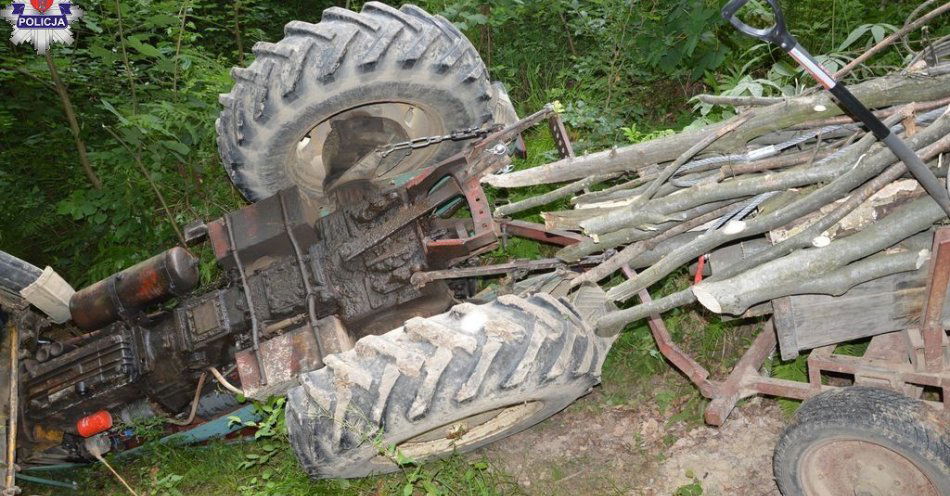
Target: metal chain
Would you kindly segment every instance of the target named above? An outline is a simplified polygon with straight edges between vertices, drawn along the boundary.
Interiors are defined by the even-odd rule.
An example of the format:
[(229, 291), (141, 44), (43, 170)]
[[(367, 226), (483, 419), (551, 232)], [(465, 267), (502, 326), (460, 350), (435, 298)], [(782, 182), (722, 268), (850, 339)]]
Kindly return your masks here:
[(478, 127), (472, 127), (455, 130), (445, 135), (436, 135), (416, 138), (406, 141), (396, 143), (377, 149), (381, 157), (385, 157), (394, 151), (406, 149), (416, 149), (425, 147), (440, 143), (447, 140), (456, 141), (483, 137), (502, 128), (498, 123), (490, 126)]

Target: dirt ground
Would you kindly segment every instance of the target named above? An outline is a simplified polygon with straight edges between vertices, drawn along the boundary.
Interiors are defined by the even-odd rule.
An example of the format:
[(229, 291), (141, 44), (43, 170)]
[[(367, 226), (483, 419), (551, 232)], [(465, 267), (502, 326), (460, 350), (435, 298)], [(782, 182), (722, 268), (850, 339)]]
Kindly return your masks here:
[(487, 448), (483, 453), (499, 468), (513, 475), (527, 494), (550, 495), (599, 495), (603, 494), (692, 496), (699, 495), (732, 495), (765, 496), (780, 495), (772, 479), (772, 449), (786, 422), (785, 416), (773, 400), (755, 398), (740, 404), (721, 429), (699, 424), (695, 415), (689, 420), (679, 420), (675, 409), (662, 413), (654, 402), (645, 401), (636, 406), (605, 407), (602, 392), (596, 390), (571, 407), (539, 425)]

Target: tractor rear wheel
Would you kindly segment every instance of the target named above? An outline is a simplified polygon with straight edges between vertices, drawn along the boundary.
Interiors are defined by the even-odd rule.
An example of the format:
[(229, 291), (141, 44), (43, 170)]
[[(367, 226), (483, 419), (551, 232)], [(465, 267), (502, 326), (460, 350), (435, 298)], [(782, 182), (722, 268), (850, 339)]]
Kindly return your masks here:
[(378, 336), (366, 336), (351, 351), (327, 357), (325, 368), (301, 376), (301, 386), (290, 390), (286, 416), (290, 441), (302, 465), (314, 478), (348, 478), (395, 471), (404, 463), (421, 462), (456, 452), (470, 451), (529, 427), (563, 409), (599, 382), (601, 367), (613, 338), (599, 338), (588, 323), (604, 313), (607, 304), (603, 292), (595, 285), (576, 292), (572, 302), (541, 293), (526, 297), (506, 295), (484, 305), (463, 303), (442, 314), (427, 319), (417, 318), (407, 321), (403, 327)]
[(233, 68), (234, 88), (219, 98), (224, 108), (216, 122), (220, 155), (231, 180), (249, 202), (262, 199), (294, 184), (324, 205), (332, 190), (364, 181), (383, 182), (398, 181), (413, 171), (433, 164), (460, 151), (466, 142), (449, 140), (414, 150), (400, 150), (387, 155), (377, 164), (344, 174), (364, 157), (380, 147), (414, 138), (448, 134), (455, 130), (508, 121), (513, 111), (502, 87), (490, 84), (486, 67), (469, 41), (448, 21), (409, 4), (398, 9), (376, 2), (367, 2), (359, 13), (336, 7), (325, 10), (318, 25), (294, 20), (285, 26), (285, 38), (276, 43), (258, 43), (252, 48), (257, 59), (247, 68)]
[(894, 495), (939, 496), (950, 495), (950, 419), (947, 414), (896, 392), (875, 388), (854, 386), (825, 392), (805, 402), (798, 411), (793, 422), (783, 433), (775, 449), (773, 460), (776, 480), (784, 496), (831, 496), (846, 495), (877, 496)]

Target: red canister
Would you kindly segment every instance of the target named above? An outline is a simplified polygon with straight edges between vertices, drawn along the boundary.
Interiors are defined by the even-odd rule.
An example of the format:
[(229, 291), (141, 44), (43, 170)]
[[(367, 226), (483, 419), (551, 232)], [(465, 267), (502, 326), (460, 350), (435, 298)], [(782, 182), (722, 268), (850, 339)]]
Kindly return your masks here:
[(77, 422), (76, 427), (78, 434), (83, 437), (87, 438), (112, 428), (113, 424), (113, 419), (110, 413), (106, 410), (102, 410), (84, 417)]

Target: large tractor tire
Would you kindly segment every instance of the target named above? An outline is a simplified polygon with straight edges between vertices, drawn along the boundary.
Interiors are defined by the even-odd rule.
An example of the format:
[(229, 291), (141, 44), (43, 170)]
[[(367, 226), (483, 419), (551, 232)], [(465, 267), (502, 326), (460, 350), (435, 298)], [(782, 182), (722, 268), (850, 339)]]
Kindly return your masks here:
[(486, 67), (471, 44), (450, 22), (410, 4), (398, 9), (376, 2), (368, 2), (359, 13), (336, 7), (325, 10), (318, 25), (294, 20), (285, 26), (285, 38), (277, 43), (256, 43), (252, 50), (257, 59), (247, 68), (233, 68), (234, 88), (219, 98), (224, 108), (216, 122), (219, 151), (232, 182), (249, 201), (258, 201), (294, 184), (323, 204), (331, 190), (364, 181), (389, 182), (457, 153), (465, 146), (465, 142), (448, 140), (435, 145), (390, 153), (375, 167), (360, 174), (342, 174), (368, 154), (385, 145), (509, 120), (514, 111), (502, 87), (490, 84)]
[(613, 339), (598, 337), (588, 324), (607, 309), (603, 293), (598, 287), (584, 287), (571, 302), (542, 293), (524, 297), (505, 295), (488, 304), (463, 303), (438, 316), (408, 320), (403, 327), (382, 335), (364, 337), (351, 351), (327, 357), (325, 368), (301, 376), (301, 385), (288, 393), (287, 424), (290, 441), (303, 467), (315, 478), (350, 478), (394, 471), (403, 463), (416, 463), (458, 452), (467, 452), (530, 427), (566, 407), (600, 381), (601, 367)]
[(0, 251), (0, 288), (5, 289), (10, 292), (16, 294), (21, 290), (33, 283), (42, 274), (42, 270), (35, 266), (3, 251)]
[(887, 495), (950, 496), (950, 419), (947, 412), (941, 412), (918, 401), (889, 390), (855, 386), (824, 392), (805, 402), (798, 411), (793, 422), (783, 433), (776, 446), (773, 459), (775, 478), (784, 496), (837, 496), (842, 495), (883, 496)]

